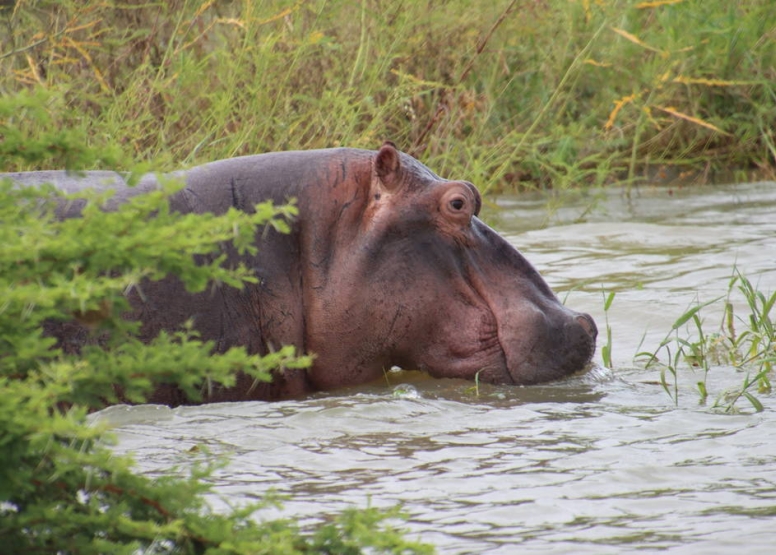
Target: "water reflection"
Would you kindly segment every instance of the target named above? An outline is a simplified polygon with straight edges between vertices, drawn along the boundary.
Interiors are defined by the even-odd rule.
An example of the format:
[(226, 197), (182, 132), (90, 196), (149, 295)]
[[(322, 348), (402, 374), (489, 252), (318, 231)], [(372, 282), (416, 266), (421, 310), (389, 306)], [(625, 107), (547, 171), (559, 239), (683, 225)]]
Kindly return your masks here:
[[(220, 504), (250, 502), (271, 489), (292, 495), (282, 510), (267, 509), (260, 517), (287, 516), (308, 524), (351, 505), (391, 506), (401, 501), (410, 515), (408, 530), (437, 545), (441, 553), (616, 553), (667, 549), (674, 553), (727, 553), (734, 549), (771, 554), (776, 534), (773, 530), (776, 496), (776, 398), (765, 398), (766, 412), (752, 415), (721, 415), (697, 404), (692, 393), (676, 408), (657, 382), (657, 374), (631, 367), (637, 344), (659, 341), (689, 303), (723, 294), (734, 263), (766, 291), (776, 287), (776, 199), (776, 183), (675, 192), (667, 203), (665, 191), (647, 191), (632, 203), (608, 193), (581, 223), (573, 223), (585, 209), (584, 202), (556, 211), (552, 227), (538, 229), (545, 212), (529, 199), (504, 199), (499, 227), (532, 260), (561, 295), (571, 290), (567, 303), (603, 322), (601, 287), (619, 291), (609, 316), (614, 332), (615, 372), (596, 366), (591, 373), (546, 386), (522, 387), (480, 385), (454, 380), (434, 380), (412, 373), (389, 375), (388, 382), (280, 403), (239, 403), (170, 409), (159, 407), (114, 408), (99, 415), (119, 424), (120, 451), (133, 453), (144, 471), (154, 474), (203, 458), (201, 447), (230, 456), (230, 464), (216, 475)], [(738, 385), (742, 377), (728, 368), (714, 368), (714, 382), (722, 387)], [(698, 378), (689, 373), (679, 387), (690, 392)]]

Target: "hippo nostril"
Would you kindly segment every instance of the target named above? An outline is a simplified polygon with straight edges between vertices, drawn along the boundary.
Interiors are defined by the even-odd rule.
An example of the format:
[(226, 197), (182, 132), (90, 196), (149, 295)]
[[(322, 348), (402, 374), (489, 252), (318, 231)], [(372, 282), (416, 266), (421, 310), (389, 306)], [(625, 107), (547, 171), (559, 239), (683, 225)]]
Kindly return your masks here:
[(582, 314), (577, 317), (577, 321), (588, 334), (595, 340), (598, 332), (597, 327), (594, 321), (590, 315), (586, 314)]

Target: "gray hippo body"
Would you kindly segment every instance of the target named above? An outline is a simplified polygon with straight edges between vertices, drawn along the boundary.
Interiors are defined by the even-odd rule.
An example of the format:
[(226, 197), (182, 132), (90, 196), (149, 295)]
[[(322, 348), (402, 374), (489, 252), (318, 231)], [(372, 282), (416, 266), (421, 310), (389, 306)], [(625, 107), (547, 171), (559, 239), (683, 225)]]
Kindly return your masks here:
[[(255, 272), (260, 281), (240, 290), (226, 286), (189, 294), (176, 278), (143, 284), (143, 300), (133, 297), (134, 317), (142, 321), (141, 338), (148, 341), (162, 330), (177, 330), (189, 319), (204, 339), (214, 341), (218, 352), (239, 344), (260, 355), (287, 343), (316, 356), (313, 366), (306, 371), (287, 371), (259, 387), (243, 375), (234, 388), (210, 390), (206, 401), (282, 398), (371, 381), (393, 366), (426, 371), (434, 377), (475, 378), (492, 383), (533, 384), (557, 379), (584, 369), (595, 350), (596, 326), (590, 317), (565, 308), (530, 263), (508, 242), (477, 218), (482, 200), (470, 182), (443, 180), (422, 164), (387, 143), (378, 151), (342, 149), (270, 153), (218, 161), (170, 175), (184, 179), (187, 186), (172, 197), (171, 208), (184, 213), (222, 213), (232, 207), (247, 211), (267, 199), (279, 204), (296, 197), (300, 213), (288, 235), (265, 229), (255, 237), (260, 251), (256, 256), (230, 254), (232, 263), (239, 259)], [(122, 175), (112, 172), (87, 172), (83, 175), (46, 171), (0, 175), (29, 187), (46, 181), (71, 194), (87, 188), (115, 188), (114, 204), (158, 187), (157, 176), (148, 174), (133, 188), (126, 187)], [(187, 402), (175, 387), (160, 387), (152, 400), (172, 405)], [(70, 203), (61, 216), (78, 217), (82, 205)]]

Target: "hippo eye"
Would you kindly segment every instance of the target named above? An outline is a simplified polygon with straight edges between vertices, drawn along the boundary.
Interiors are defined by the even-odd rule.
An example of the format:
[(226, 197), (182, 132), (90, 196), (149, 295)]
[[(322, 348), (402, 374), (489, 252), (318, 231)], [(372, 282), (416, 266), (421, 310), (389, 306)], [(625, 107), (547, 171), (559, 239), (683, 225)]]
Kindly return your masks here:
[(450, 205), (455, 211), (459, 211), (462, 210), (465, 204), (464, 200), (460, 198), (456, 198), (450, 201)]

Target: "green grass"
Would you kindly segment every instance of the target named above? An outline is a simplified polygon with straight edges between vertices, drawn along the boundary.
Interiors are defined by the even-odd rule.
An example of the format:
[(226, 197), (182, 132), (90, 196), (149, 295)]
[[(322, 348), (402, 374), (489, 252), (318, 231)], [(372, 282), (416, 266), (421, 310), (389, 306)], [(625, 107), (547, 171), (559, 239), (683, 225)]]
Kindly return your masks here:
[[(718, 392), (712, 407), (727, 412), (738, 411), (737, 403), (745, 399), (756, 412), (764, 409), (757, 395), (772, 392), (771, 378), (776, 356), (776, 334), (774, 330), (774, 306), (776, 302), (776, 292), (769, 294), (760, 291), (742, 274), (736, 269), (728, 284), (728, 291), (726, 295), (707, 302), (691, 306), (675, 322), (665, 338), (654, 351), (638, 353), (636, 358), (644, 361), (646, 368), (660, 367), (660, 380), (665, 390), (678, 406), (680, 393), (679, 374), (687, 370), (702, 371), (701, 378), (696, 384), (701, 404), (705, 404), (710, 394), (709, 374), (730, 367), (743, 374), (744, 378), (740, 387)], [(710, 306), (717, 306), (723, 302), (723, 318), (717, 329), (709, 333), (709, 327), (702, 317), (703, 310)], [(735, 295), (749, 310), (742, 315), (736, 315), (732, 299)]]
[(605, 317), (606, 339), (605, 343), (601, 347), (601, 353), (604, 366), (608, 368), (613, 368), (612, 355), (612, 348), (613, 344), (612, 337), (612, 329), (609, 322), (609, 310), (615, 298), (616, 292), (612, 291), (607, 294), (602, 290), (604, 297), (604, 311)]
[[(470, 179), (486, 192), (525, 187), (563, 188), (633, 181), (658, 169), (712, 180), (719, 170), (754, 167), (773, 172), (776, 155), (776, 14), (771, 1), (683, 0), (672, 2), (577, 1), (540, 3), (452, 1), (441, 6), (432, 2), (379, 2), (375, 0), (252, 1), (216, 2), (200, 0), (136, 3), (17, 0), (15, 8), (0, 12), (0, 95), (14, 95), (25, 89), (48, 89), (60, 97), (50, 105), (53, 126), (84, 128), (92, 146), (120, 145), (131, 158), (164, 169), (256, 152), (340, 146), (374, 148), (389, 138), (443, 175)], [(9, 122), (31, 135), (24, 112)], [(32, 169), (32, 164), (6, 169)]]

